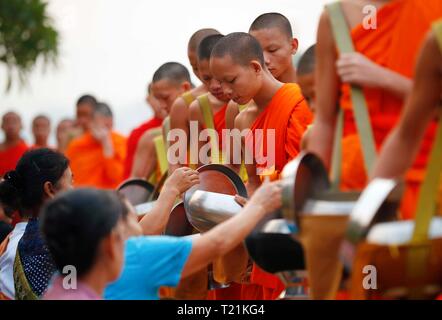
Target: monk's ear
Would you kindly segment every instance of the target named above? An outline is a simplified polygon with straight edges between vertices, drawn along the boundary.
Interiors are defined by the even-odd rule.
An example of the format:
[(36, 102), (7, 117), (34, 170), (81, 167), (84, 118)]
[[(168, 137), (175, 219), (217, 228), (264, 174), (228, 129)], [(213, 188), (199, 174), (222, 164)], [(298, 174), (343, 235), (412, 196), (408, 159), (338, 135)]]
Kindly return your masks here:
[(262, 71), (262, 65), (258, 62), (260, 61), (254, 60), (253, 59), (250, 63), (250, 65), (254, 71), (256, 75), (257, 74), (260, 74)]
[(52, 183), (48, 181), (46, 181), (43, 185), (43, 187), (44, 193), (46, 197), (51, 199), (55, 197), (56, 192), (54, 187)]
[(298, 50), (299, 43), (297, 38), (293, 38), (291, 41), (292, 50), (291, 51), (292, 55), (295, 55)]
[(184, 91), (185, 92), (186, 92), (192, 89), (192, 88), (191, 84), (187, 81), (183, 82), (181, 86)]

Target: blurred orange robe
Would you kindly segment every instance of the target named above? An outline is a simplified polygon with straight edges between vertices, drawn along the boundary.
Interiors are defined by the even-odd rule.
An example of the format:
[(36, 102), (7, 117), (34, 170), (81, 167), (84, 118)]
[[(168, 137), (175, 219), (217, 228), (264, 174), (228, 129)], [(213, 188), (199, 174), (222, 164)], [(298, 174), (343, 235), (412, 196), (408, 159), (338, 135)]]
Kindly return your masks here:
[(123, 181), (124, 166), (124, 162), (126, 155), (126, 138), (114, 132), (111, 132), (114, 151), (114, 156), (111, 158), (105, 158), (103, 154), (102, 146), (90, 133), (86, 133), (78, 138), (74, 139), (69, 145), (66, 155), (70, 161), (70, 166), (74, 176), (74, 184), (76, 187), (85, 186), (107, 189), (114, 189)]
[[(373, 30), (365, 29), (362, 24), (354, 28), (351, 34), (356, 51), (364, 55), (375, 63), (412, 79), (417, 55), (432, 22), (442, 16), (442, 0), (395, 0), (385, 5), (377, 11), (377, 28)], [(360, 144), (353, 115), (349, 85), (343, 84), (341, 88), (341, 97), (340, 104), (344, 111), (344, 137), (342, 141), (343, 149), (342, 186), (343, 190), (360, 190), (365, 187), (367, 180)], [(379, 150), (385, 138), (398, 121), (404, 101), (390, 93), (378, 88), (363, 88), (368, 107), (377, 150)], [(412, 168), (408, 173), (406, 177), (407, 186), (402, 205), (402, 212), (403, 218), (412, 218), (414, 214), (418, 189), (423, 178), (429, 152), (435, 133), (436, 124), (434, 122), (427, 131), (419, 154)]]
[[(263, 155), (267, 157), (267, 144), (266, 131), (269, 129), (275, 129), (275, 158), (273, 178), (278, 178), (279, 174), (287, 163), (298, 155), (301, 147), (300, 145), (301, 139), (308, 126), (313, 121), (313, 116), (304, 97), (301, 92), (300, 88), (297, 84), (289, 83), (283, 85), (277, 92), (267, 106), (258, 117), (250, 128), (255, 137), (255, 129), (264, 129), (263, 138)], [(264, 271), (254, 264), (251, 277), (251, 282), (255, 287), (251, 286), (243, 291), (243, 299), (276, 299), (285, 288), (282, 282), (275, 276)], [(261, 286), (262, 294), (261, 296), (259, 286)]]
[(0, 177), (5, 176), (3, 175), (9, 171), (16, 169), (15, 168), (17, 163), (21, 157), (28, 149), (28, 147), (24, 141), (20, 141), (16, 146), (10, 147), (4, 150), (0, 150)]

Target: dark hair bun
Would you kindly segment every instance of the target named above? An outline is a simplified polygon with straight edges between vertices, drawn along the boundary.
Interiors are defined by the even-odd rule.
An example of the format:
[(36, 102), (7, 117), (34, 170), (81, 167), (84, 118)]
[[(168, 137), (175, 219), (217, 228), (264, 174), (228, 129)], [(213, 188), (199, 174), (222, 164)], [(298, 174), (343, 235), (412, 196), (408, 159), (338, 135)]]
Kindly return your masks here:
[(13, 187), (19, 191), (23, 189), (23, 180), (21, 176), (17, 171), (13, 170), (8, 172), (7, 172), (4, 177), (5, 181), (6, 181), (12, 185)]

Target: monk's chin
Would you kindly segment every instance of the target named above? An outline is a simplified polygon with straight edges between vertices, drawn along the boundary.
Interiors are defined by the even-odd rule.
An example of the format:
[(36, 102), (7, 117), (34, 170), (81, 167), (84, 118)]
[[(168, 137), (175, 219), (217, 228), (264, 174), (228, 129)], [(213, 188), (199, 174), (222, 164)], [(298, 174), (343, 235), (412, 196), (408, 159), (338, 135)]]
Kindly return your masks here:
[(236, 98), (232, 99), (234, 102), (240, 105), (244, 105), (248, 103), (251, 99), (245, 100), (247, 99), (241, 98)]

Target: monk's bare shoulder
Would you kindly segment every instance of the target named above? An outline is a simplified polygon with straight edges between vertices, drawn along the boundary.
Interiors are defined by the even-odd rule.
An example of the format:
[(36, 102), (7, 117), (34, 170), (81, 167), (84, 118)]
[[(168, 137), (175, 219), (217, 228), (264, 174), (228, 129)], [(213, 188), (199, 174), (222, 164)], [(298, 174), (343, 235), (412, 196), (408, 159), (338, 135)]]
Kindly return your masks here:
[(197, 121), (201, 121), (202, 119), (202, 113), (201, 113), (199, 101), (196, 99), (190, 104), (189, 109), (189, 120)]
[(257, 106), (254, 104), (252, 105), (248, 105), (246, 109), (245, 109), (236, 116), (234, 123), (234, 127), (240, 130), (247, 129), (245, 128), (250, 128), (252, 124), (258, 115), (259, 113)]
[(191, 90), (191, 93), (193, 97), (197, 97), (203, 94), (207, 93), (207, 88), (203, 85), (201, 85)]
[[(140, 138), (138, 144), (138, 148), (143, 147), (150, 145), (153, 141), (153, 131), (151, 130), (149, 130), (144, 133), (143, 134)], [(154, 128), (153, 130), (155, 130)]]
[(208, 95), (208, 96), (210, 104), (214, 113), (215, 113), (225, 106), (226, 104), (226, 102), (219, 100), (214, 96), (211, 94)]
[(178, 97), (175, 101), (172, 106), (169, 114), (170, 120), (170, 124), (171, 128), (179, 128), (187, 124), (188, 120), (188, 106), (187, 104), (182, 97)]
[(239, 111), (239, 105), (233, 101), (231, 100), (228, 104), (226, 109), (226, 113), (225, 117), (226, 121), (226, 127), (227, 129), (231, 129), (235, 127), (235, 119), (240, 112)]

